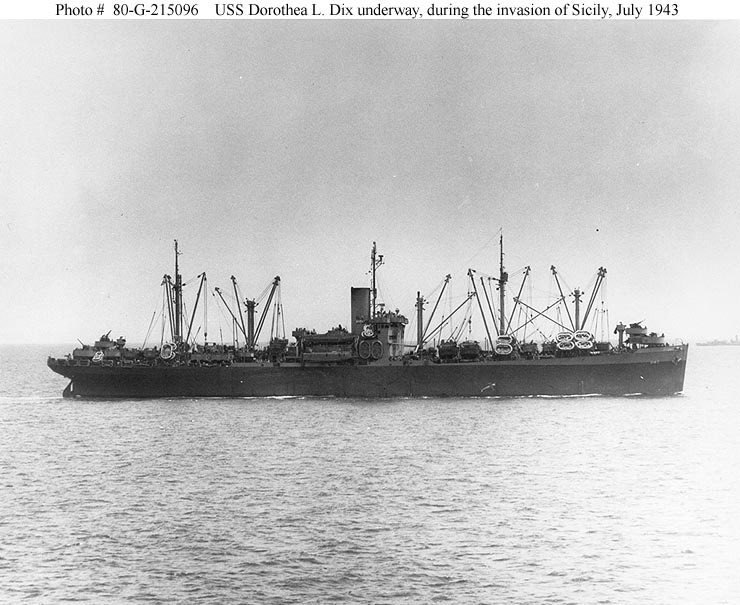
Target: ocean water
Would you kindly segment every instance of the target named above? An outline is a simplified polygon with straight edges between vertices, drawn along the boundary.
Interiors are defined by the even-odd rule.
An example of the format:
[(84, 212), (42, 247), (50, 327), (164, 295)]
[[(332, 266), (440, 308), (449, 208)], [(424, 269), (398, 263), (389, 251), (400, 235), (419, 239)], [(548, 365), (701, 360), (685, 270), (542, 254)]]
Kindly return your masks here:
[(665, 398), (613, 397), (363, 400), (341, 399), (261, 399), (80, 401), (60, 398), (66, 382), (45, 368), (46, 354), (62, 355), (66, 347), (0, 347), (0, 603), (479, 603), (740, 603), (740, 412), (738, 408), (740, 347), (691, 348), (684, 395)]

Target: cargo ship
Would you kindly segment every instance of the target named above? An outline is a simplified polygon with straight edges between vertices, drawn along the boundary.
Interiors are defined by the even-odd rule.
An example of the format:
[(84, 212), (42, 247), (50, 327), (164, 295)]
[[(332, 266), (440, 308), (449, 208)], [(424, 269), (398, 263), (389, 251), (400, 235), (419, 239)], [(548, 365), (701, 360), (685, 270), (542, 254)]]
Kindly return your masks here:
[[(580, 289), (564, 292), (555, 267), (550, 267), (560, 294), (553, 303), (539, 310), (524, 301), (521, 294), (530, 269), (526, 266), (518, 293), (507, 310), (508, 274), (504, 267), (503, 236), (497, 276), (483, 276), (470, 269), (468, 293), (461, 304), (439, 320), (434, 320), (449, 278), (448, 274), (429, 316), (424, 315), (428, 301), (417, 292), (415, 339), (406, 343), (407, 318), (397, 310), (389, 311), (377, 299), (376, 271), (384, 262), (374, 242), (370, 253), (370, 287), (350, 287), (351, 322), (347, 328), (340, 325), (322, 334), (306, 328), (294, 329), (291, 341), (276, 329), (284, 321), (279, 293), (280, 277), (273, 278), (258, 318), (256, 300), (242, 298), (234, 277), (231, 305), (220, 289), (214, 289), (230, 318), (233, 338), (230, 344), (208, 342), (205, 330), (202, 341), (196, 343), (195, 316), (207, 286), (205, 273), (201, 274), (196, 301), (189, 319), (185, 314), (178, 245), (175, 240), (175, 277), (163, 276), (162, 338), (154, 346), (128, 347), (125, 338), (111, 339), (109, 331), (91, 345), (83, 344), (63, 358), (48, 357), (47, 367), (70, 380), (63, 393), (64, 397), (121, 398), (318, 396), (374, 398), (411, 397), (487, 397), (601, 395), (671, 395), (682, 392), (689, 345), (668, 343), (663, 335), (651, 333), (639, 322), (616, 325), (616, 344), (585, 328), (596, 313), (594, 305), (607, 271), (600, 268), (585, 309)], [(440, 335), (461, 308), (479, 310), (486, 335), (482, 342), (461, 338), (462, 330), (443, 339)], [(538, 343), (525, 337), (536, 321), (545, 321), (558, 330)], [(257, 345), (270, 310), (273, 331), (267, 344)], [(522, 319), (514, 325), (515, 310)]]
[(733, 339), (729, 340), (715, 340), (700, 342), (695, 343), (699, 346), (740, 346), (740, 340), (737, 335)]

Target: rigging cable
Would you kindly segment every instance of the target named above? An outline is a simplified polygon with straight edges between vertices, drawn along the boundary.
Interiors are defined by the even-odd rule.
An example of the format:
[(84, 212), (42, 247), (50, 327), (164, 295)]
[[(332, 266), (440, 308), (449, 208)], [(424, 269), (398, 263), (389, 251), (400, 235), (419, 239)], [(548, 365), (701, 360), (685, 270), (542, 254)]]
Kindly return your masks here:
[[(186, 305), (184, 300), (182, 301), (183, 313), (183, 318), (182, 318), (185, 325), (186, 330), (186, 334), (190, 332), (190, 327), (188, 323), (187, 314), (188, 316)], [(187, 344), (187, 342), (184, 343)]]
[(146, 333), (146, 335), (143, 343), (142, 348), (146, 348), (146, 344), (149, 337), (156, 318), (157, 313), (157, 309), (155, 308), (153, 312), (152, 317), (150, 321), (149, 327)]

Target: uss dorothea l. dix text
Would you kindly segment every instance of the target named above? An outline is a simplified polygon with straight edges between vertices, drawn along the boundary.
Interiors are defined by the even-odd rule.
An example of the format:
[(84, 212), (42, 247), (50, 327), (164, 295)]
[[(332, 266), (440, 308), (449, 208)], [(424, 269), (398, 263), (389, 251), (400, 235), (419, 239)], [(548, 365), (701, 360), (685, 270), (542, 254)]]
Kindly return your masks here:
[(601, 3), (571, 3), (555, 4), (551, 6), (537, 4), (509, 6), (500, 1), (495, 7), (479, 2), (474, 2), (470, 6), (460, 5), (446, 7), (433, 4), (427, 5), (425, 10), (418, 6), (384, 6), (380, 4), (373, 6), (338, 4), (292, 4), (286, 3), (278, 5), (251, 3), (214, 3), (216, 17), (239, 17), (243, 16), (262, 17), (321, 17), (325, 16), (350, 17), (371, 17), (420, 18), (426, 14), (431, 17), (460, 17), (464, 19), (470, 17), (566, 17), (603, 19), (618, 18), (630, 18), (637, 19), (642, 16), (659, 17), (676, 17), (679, 13), (679, 3), (652, 3), (645, 5), (630, 3), (605, 4)]

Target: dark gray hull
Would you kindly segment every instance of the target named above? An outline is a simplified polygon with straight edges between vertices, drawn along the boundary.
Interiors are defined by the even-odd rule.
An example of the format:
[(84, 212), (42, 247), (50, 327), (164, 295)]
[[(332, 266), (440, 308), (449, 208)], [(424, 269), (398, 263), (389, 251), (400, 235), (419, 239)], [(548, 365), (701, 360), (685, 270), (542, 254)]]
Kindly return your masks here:
[(72, 380), (64, 395), (95, 398), (232, 397), (297, 396), (378, 397), (464, 397), (604, 394), (609, 395), (643, 394), (652, 395), (670, 395), (683, 391), (688, 345), (559, 359), (520, 360), (441, 364), (420, 362), (359, 365), (235, 364), (228, 366), (157, 366), (119, 365), (110, 367), (91, 365), (69, 365), (63, 360), (49, 359), (49, 368)]

